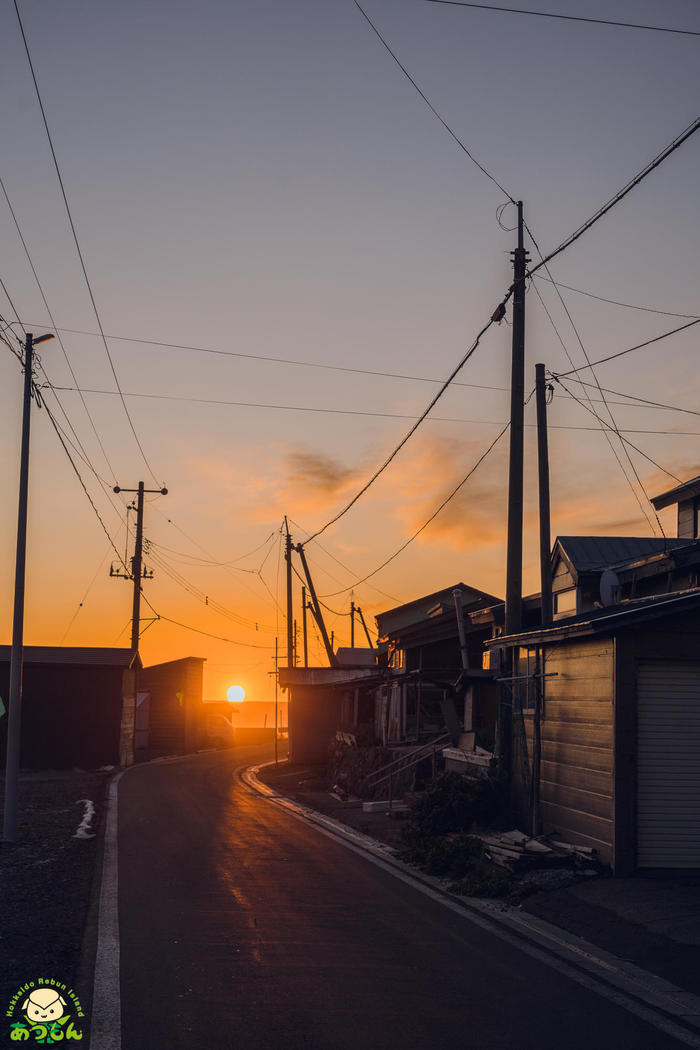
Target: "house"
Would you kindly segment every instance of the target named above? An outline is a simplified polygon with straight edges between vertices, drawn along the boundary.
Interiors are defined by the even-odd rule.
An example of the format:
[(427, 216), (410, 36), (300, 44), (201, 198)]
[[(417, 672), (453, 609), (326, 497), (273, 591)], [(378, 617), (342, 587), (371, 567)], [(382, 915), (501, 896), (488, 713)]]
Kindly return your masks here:
[(278, 671), (279, 686), (288, 691), (289, 761), (295, 763), (323, 763), (327, 759), (329, 746), (339, 729), (358, 733), (372, 725), (375, 684), (381, 680), (383, 672), (377, 667), (375, 650), (366, 649), (341, 649), (336, 652), (338, 667), (280, 667)]
[[(133, 759), (134, 680), (141, 666), (139, 654), (131, 649), (25, 646), (23, 652), (21, 739), (20, 764), (25, 767), (42, 768), (98, 767), (102, 765), (126, 764)], [(9, 684), (10, 646), (1, 646), (0, 651), (0, 694), (7, 704)], [(7, 714), (0, 718), (0, 761), (5, 761), (7, 725)]]
[[(386, 678), (376, 687), (375, 730), (376, 738), (386, 745), (420, 742), (443, 731), (446, 725), (455, 738), (464, 730), (476, 732), (483, 747), (492, 747), (496, 715), (496, 691), (482, 667), (482, 644), (491, 634), (490, 621), (471, 620), (472, 615), (502, 601), (462, 582), (376, 615), (380, 652), (387, 669)], [(461, 645), (456, 600), (461, 610), (465, 647)]]
[[(525, 825), (595, 849), (619, 876), (646, 869), (700, 868), (700, 586), (700, 541), (697, 536), (700, 478), (653, 499), (657, 508), (678, 504), (679, 537), (671, 539), (603, 537), (558, 537), (552, 555), (555, 619), (551, 625), (534, 625), (530, 617), (520, 633), (505, 637), (494, 616), (494, 637), (485, 644), (491, 669), (510, 668), (502, 685), (511, 706), (511, 769), (513, 796)], [(513, 666), (503, 659), (505, 649), (514, 654)]]

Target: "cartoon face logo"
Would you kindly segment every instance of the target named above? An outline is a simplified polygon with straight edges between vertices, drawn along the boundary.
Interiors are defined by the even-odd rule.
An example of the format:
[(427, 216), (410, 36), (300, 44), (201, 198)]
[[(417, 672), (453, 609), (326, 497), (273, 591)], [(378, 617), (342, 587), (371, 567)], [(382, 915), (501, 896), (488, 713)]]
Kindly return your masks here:
[(53, 988), (40, 986), (32, 991), (24, 1001), (22, 1007), (29, 1021), (33, 1023), (52, 1022), (56, 1021), (63, 1016), (66, 1003), (65, 999)]

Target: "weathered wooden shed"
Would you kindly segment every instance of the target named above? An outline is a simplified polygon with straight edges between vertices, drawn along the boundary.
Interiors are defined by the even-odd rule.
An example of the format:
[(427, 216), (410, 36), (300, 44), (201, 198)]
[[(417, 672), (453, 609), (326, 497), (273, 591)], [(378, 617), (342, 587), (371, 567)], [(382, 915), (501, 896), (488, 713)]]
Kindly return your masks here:
[(203, 658), (187, 657), (147, 667), (138, 673), (137, 682), (138, 700), (136, 734), (137, 751), (149, 756), (192, 752), (206, 745), (206, 721), (203, 703)]
[[(596, 848), (618, 876), (642, 869), (700, 869), (700, 589), (684, 592), (629, 601), (579, 615), (551, 627), (493, 639), (486, 648), (517, 648), (520, 674), (528, 674), (535, 665), (543, 677), (539, 787), (541, 831), (556, 831), (568, 841)], [(516, 758), (513, 765), (514, 791), (523, 809), (530, 809), (535, 738), (536, 693), (531, 679), (526, 686), (513, 687)], [(518, 761), (518, 744), (526, 749), (525, 761)], [(518, 743), (518, 724), (524, 729)]]
[[(34, 768), (97, 767), (108, 764), (124, 764), (130, 761), (133, 728), (134, 678), (140, 664), (138, 653), (129, 649), (103, 648), (24, 646), (23, 662), (21, 741), (20, 764)], [(0, 695), (7, 706), (9, 676), (10, 646), (1, 646), (0, 651)], [(7, 714), (0, 718), (0, 762), (5, 760)]]

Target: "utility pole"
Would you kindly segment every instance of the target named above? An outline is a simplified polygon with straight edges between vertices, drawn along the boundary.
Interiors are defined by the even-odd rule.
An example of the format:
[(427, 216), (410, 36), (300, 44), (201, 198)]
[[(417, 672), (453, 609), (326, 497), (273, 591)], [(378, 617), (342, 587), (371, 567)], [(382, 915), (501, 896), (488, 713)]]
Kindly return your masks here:
[[(509, 481), (508, 498), (506, 588), (504, 632), (506, 636), (519, 633), (522, 628), (523, 497), (524, 421), (525, 298), (525, 279), (527, 259), (524, 243), (523, 205), (521, 201), (517, 203), (518, 219), (518, 232), (517, 247), (514, 253), (511, 395)], [(501, 766), (506, 779), (510, 778), (512, 763), (513, 692), (502, 682), (500, 690), (498, 728)], [(506, 676), (517, 676), (517, 651), (511, 647), (507, 653), (505, 665)]]
[(14, 842), (16, 838), (16, 818), (21, 742), (21, 725), (25, 581), (30, 432), (31, 402), (33, 383), (33, 345), (53, 338), (52, 333), (35, 338), (28, 331), (25, 335), (24, 377), (17, 535), (12, 644), (11, 648), (6, 755), (6, 766), (3, 835), (4, 842)]
[(145, 489), (144, 482), (140, 481), (137, 489), (126, 489), (115, 486), (113, 490), (116, 493), (125, 492), (137, 494), (136, 511), (137, 518), (134, 554), (131, 560), (131, 574), (122, 573), (110, 567), (110, 576), (133, 580), (132, 623), (131, 647), (134, 651), (138, 650), (140, 633), (140, 621), (141, 583), (142, 579), (152, 579), (153, 573), (143, 569), (142, 560), (143, 534), (144, 496), (146, 492), (164, 495), (168, 492), (167, 488), (157, 489)]
[(278, 765), (278, 677), (278, 637), (275, 637), (275, 734), (274, 747), (275, 765)]
[(293, 667), (293, 609), (292, 586), (292, 542), (287, 521), (286, 515), (284, 521), (286, 532), (285, 561), (286, 561), (286, 600), (287, 610), (286, 614), (287, 624), (287, 664), (289, 668)]
[(293, 664), (296, 668), (297, 664), (298, 631), (297, 621), (295, 617), (293, 628), (294, 639), (293, 654)]
[(360, 607), (356, 606), (356, 611), (359, 617), (365, 632), (369, 646), (372, 650), (374, 647), (374, 643), (373, 643), (366, 623), (364, 617), (363, 613)]
[(327, 655), (331, 667), (338, 667), (337, 660), (327, 632), (325, 624), (308, 566), (303, 546), (302, 544), (297, 544), (295, 548), (299, 554), (311, 597), (311, 605), (313, 614), (319, 628)]
[(308, 648), (307, 625), (307, 609), (306, 586), (302, 584), (302, 623), (303, 645), (304, 667), (308, 669)]
[(527, 256), (524, 246), (523, 204), (520, 200), (517, 204), (518, 214), (518, 247), (513, 253), (514, 274), (513, 293), (510, 452), (509, 473), (505, 624), (505, 635), (517, 634), (522, 628), (522, 553), (523, 531), (523, 464), (524, 442), (524, 365), (525, 343), (525, 280)]
[(541, 577), (541, 617), (543, 627), (552, 623), (553, 609), (551, 567), (550, 501), (548, 448), (545, 370), (544, 364), (539, 363), (535, 365), (536, 381), (536, 400), (537, 422), (539, 501), (540, 573)]
[(352, 599), (350, 605), (351, 629), (351, 648), (354, 648), (355, 626), (355, 605)]

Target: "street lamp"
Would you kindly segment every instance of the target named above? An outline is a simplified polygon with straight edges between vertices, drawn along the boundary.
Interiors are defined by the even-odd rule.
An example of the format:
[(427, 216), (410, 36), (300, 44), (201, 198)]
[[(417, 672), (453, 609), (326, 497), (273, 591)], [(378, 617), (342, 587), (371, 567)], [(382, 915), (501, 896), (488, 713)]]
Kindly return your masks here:
[(3, 840), (7, 842), (14, 842), (16, 837), (16, 817), (20, 754), (21, 711), (23, 656), (23, 633), (25, 581), (30, 420), (32, 385), (33, 346), (55, 337), (50, 333), (34, 338), (32, 333), (27, 332), (25, 343), (23, 409), (22, 428), (15, 582), (12, 645), (11, 650), (7, 737)]

